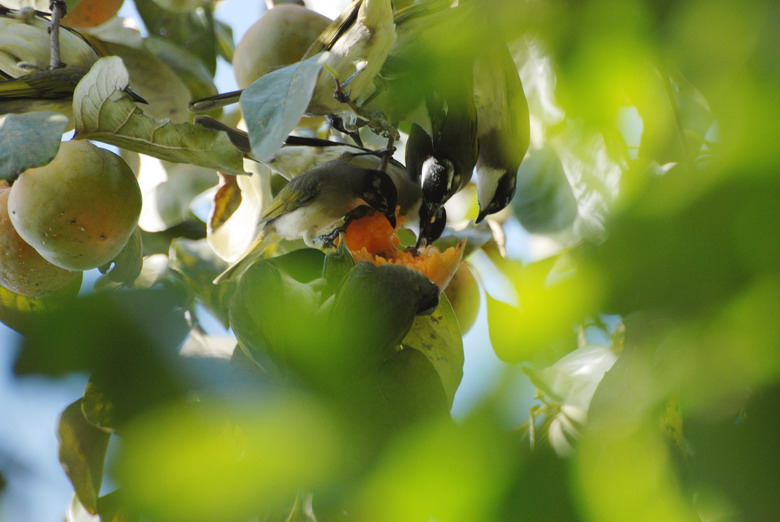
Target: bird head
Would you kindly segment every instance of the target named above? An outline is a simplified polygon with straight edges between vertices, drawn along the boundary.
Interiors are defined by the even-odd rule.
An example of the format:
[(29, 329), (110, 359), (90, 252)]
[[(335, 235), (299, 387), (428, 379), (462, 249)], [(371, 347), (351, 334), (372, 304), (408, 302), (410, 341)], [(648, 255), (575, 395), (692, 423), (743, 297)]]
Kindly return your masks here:
[(495, 213), (506, 207), (511, 201), (515, 193), (517, 172), (514, 170), (505, 173), (499, 178), (492, 196), (488, 202), (483, 206), (482, 202), (480, 197), (480, 211), (475, 223), (480, 223), (487, 215)]
[(398, 196), (396, 187), (389, 176), (384, 172), (377, 170), (366, 169), (369, 173), (363, 186), (360, 195), (361, 199), (371, 207), (385, 216), (394, 229), (396, 225), (395, 209), (396, 210)]
[(417, 248), (430, 244), (441, 236), (446, 224), (446, 208), (435, 203), (424, 202), (421, 206), (419, 211), (420, 223), (420, 230), (417, 244)]
[(421, 170), (421, 183), (424, 197), (426, 201), (441, 204), (445, 203), (454, 193), (459, 185), (459, 179), (458, 179), (452, 162), (445, 158), (439, 158), (432, 156), (423, 162)]

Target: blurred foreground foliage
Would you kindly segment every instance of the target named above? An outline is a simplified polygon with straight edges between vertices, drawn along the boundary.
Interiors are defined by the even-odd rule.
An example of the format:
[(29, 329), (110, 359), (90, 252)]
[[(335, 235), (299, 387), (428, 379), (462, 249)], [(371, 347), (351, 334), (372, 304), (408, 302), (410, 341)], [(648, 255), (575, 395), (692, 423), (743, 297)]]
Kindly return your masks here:
[[(531, 109), (532, 139), (513, 205), (492, 224), (507, 231), (506, 247), (513, 251), (512, 226), (521, 222), (533, 254), (505, 257), (500, 233), (473, 254), (486, 287), (490, 341), (508, 371), (519, 364), (537, 390), (527, 424), (510, 424), (503, 405), (528, 403), (513, 387), (498, 384), (456, 423), (449, 413), (463, 370), (461, 333), (445, 295), (436, 302), (427, 282), (399, 267), (352, 266), (351, 259), (304, 249), (255, 264), (237, 288), (214, 287), (210, 281), (224, 266), (203, 248), (203, 223), (192, 217), (144, 231), (147, 260), (167, 253), (170, 268), (149, 287), (34, 300), (0, 291), (0, 318), (25, 335), (15, 369), (18, 375), (87, 372), (91, 377), (83, 398), (69, 407), (60, 421), (61, 458), (81, 504), (70, 513), (74, 521), (98, 512), (103, 520), (483, 520), (587, 520), (602, 521), (773, 520), (780, 514), (780, 454), (777, 450), (780, 403), (780, 122), (780, 6), (773, 1), (697, 0), (654, 2), (635, 0), (544, 1), (493, 0), (484, 7), (511, 46)], [(167, 10), (173, 2), (135, 1), (152, 37), (185, 47), (212, 74), (219, 47), (210, 1), (181, 2), (200, 14)], [(232, 326), (241, 346), (219, 350), (197, 321), (205, 309)], [(510, 296), (489, 294), (491, 278), (500, 278)], [(384, 282), (372, 289), (366, 271), (380, 271)], [(102, 466), (109, 436), (120, 443)], [(104, 472), (119, 489), (101, 490)], [(193, 223), (189, 234), (165, 232)]]

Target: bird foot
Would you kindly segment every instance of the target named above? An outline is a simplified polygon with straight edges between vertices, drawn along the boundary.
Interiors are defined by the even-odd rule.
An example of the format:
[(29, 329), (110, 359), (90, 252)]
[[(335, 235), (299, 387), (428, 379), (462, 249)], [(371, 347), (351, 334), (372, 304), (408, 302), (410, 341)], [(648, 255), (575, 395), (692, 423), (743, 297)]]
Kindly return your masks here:
[(324, 248), (336, 248), (336, 240), (340, 238), (342, 234), (346, 231), (346, 226), (341, 226), (334, 229), (330, 232), (326, 234), (317, 237), (316, 239), (322, 242)]

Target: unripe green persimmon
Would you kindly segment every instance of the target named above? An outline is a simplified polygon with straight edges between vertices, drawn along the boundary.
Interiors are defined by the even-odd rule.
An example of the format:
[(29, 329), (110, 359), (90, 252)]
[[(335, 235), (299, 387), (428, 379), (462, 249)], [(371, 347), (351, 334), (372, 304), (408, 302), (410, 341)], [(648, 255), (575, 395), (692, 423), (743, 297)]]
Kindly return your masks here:
[(458, 269), (449, 284), (445, 289), (445, 293), (453, 308), (457, 317), (461, 331), (464, 335), (472, 327), (478, 315), (481, 297), (479, 287), (475, 277), (467, 263), (461, 261)]
[(5, 182), (0, 182), (0, 285), (18, 294), (29, 297), (41, 297), (49, 294), (61, 288), (78, 277), (79, 273), (62, 269), (46, 261), (33, 247), (26, 243), (16, 231), (9, 218), (7, 208), (8, 199), (11, 189)]
[(141, 192), (132, 170), (119, 156), (107, 150), (99, 148), (85, 141), (70, 141), (61, 143), (57, 156), (49, 164), (28, 170), (21, 174), (12, 187), (8, 203), (10, 218), (19, 235), (49, 262), (67, 270), (86, 270), (100, 266), (112, 260), (122, 249), (136, 226), (141, 211)]
[(244, 35), (235, 50), (233, 61), (234, 72), (238, 86), (243, 89), (260, 77), (277, 68), (294, 63), (300, 60), (306, 51), (330, 22), (328, 18), (308, 9), (295, 5), (279, 5), (267, 11)]

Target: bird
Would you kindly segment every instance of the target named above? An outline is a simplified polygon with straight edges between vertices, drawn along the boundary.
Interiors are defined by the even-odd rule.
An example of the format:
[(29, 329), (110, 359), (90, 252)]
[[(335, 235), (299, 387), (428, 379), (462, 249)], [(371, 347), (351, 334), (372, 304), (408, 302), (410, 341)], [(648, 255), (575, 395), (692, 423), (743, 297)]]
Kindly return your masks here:
[[(323, 139), (290, 135), (274, 157), (265, 163), (272, 171), (289, 180), (318, 165), (329, 161), (342, 160), (358, 167), (381, 170), (386, 151), (374, 151), (355, 145)], [(436, 240), (442, 233), (446, 223), (446, 212), (443, 207), (432, 215), (421, 215), (422, 189), (419, 179), (411, 176), (408, 168), (391, 157), (385, 166), (386, 172), (396, 187), (399, 215), (404, 218), (405, 226), (413, 230), (419, 238), (423, 222), (427, 223), (426, 234)], [(245, 131), (232, 127), (210, 117), (201, 115), (195, 118), (196, 122), (210, 129), (225, 132), (233, 144), (249, 159), (253, 159), (248, 135)]]
[(396, 13), (397, 39), (378, 77), (385, 82), (377, 96), (365, 105), (387, 113), (391, 121), (403, 120), (412, 122), (406, 146), (405, 161), (409, 177), (419, 181), (423, 192), (418, 247), (435, 240), (442, 224), (443, 205), (470, 181), (477, 157), (477, 118), (473, 98), (473, 57), (475, 52), (470, 32), (470, 24), (464, 9), (448, 7), (447, 2), (439, 1), (407, 7)]
[[(78, 31), (62, 26), (59, 35), (60, 59), (66, 66), (58, 68), (49, 68), (50, 57), (49, 14), (28, 8), (18, 10), (0, 6), (0, 114), (39, 111), (56, 111), (71, 116), (73, 92), (76, 86), (101, 55)], [(134, 101), (146, 103), (141, 97), (127, 89), (128, 93)]]
[(395, 213), (397, 202), (397, 191), (389, 176), (383, 171), (359, 167), (340, 159), (322, 163), (294, 177), (274, 198), (264, 212), (258, 225), (255, 239), (241, 257), (216, 278), (214, 282), (237, 280), (262, 254), (266, 247), (280, 239), (294, 240), (302, 237), (306, 246), (315, 247), (315, 241), (332, 232), (337, 223), (359, 207), (366, 205), (383, 214), (392, 226), (396, 225)]
[[(311, 116), (337, 115), (346, 121), (355, 122), (354, 109), (374, 92), (374, 78), (381, 68), (395, 40), (395, 27), (391, 0), (354, 0), (350, 6), (319, 35), (300, 60), (305, 60), (325, 51), (329, 53), (316, 82), (306, 113)], [(243, 89), (191, 101), (189, 110), (201, 112), (238, 102)]]
[(529, 109), (518, 72), (506, 43), (497, 39), (486, 42), (482, 52), (474, 61), (474, 100), (477, 117), (479, 151), (476, 166), (479, 213), (475, 222), (479, 223), (488, 215), (498, 212), (510, 203), (515, 193), (518, 170), (529, 146), (530, 132)]

